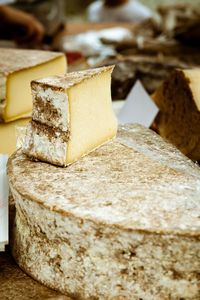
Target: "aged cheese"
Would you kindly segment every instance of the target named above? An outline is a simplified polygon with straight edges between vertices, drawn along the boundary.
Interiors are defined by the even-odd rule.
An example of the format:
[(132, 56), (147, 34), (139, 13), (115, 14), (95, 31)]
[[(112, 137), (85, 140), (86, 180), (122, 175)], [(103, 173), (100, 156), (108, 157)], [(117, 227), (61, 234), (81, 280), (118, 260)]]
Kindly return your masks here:
[(111, 74), (114, 66), (65, 74), (67, 75), (46, 78), (32, 82), (33, 105), (32, 122), (29, 124), (23, 150), (30, 157), (62, 166), (66, 166), (80, 158), (115, 136), (117, 131), (117, 123), (116, 118), (112, 109), (111, 92)]
[(185, 70), (175, 70), (171, 75), (161, 86), (155, 93), (153, 96), (155, 102), (160, 109), (160, 112), (156, 121), (159, 133), (162, 136), (175, 145), (186, 155), (195, 160), (200, 160), (200, 84), (200, 69), (189, 69)]
[(173, 146), (165, 142), (153, 132), (138, 125), (121, 127), (116, 139), (105, 144), (65, 169), (45, 163), (31, 161), (18, 150), (10, 159), (8, 165), (8, 173), (11, 191), (16, 204), (16, 214), (12, 252), (20, 267), (35, 279), (48, 286), (70, 295), (75, 299), (141, 299), (146, 300), (199, 299), (200, 241), (200, 168), (182, 154)]
[(27, 124), (30, 120), (30, 118), (26, 118), (24, 119), (20, 119), (12, 122), (6, 123), (0, 123), (0, 153), (2, 153), (10, 155), (16, 150), (16, 145), (18, 133), (18, 128), (23, 127), (21, 126), (26, 126)]
[(66, 74), (66, 60), (64, 54), (45, 51), (31, 50), (7, 49), (1, 49), (0, 52), (0, 121), (8, 122), (19, 118), (31, 112), (32, 108), (32, 101), (30, 84), (31, 80), (46, 76)]

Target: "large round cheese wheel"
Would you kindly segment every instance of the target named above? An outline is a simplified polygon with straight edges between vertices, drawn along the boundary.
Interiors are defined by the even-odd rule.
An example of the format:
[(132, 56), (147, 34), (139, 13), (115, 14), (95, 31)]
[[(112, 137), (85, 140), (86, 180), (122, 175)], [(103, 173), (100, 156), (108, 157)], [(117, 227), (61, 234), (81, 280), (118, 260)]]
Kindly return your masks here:
[(116, 139), (104, 145), (67, 168), (61, 168), (45, 163), (31, 161), (19, 151), (10, 158), (8, 166), (8, 173), (11, 191), (16, 205), (16, 214), (12, 249), (14, 257), (22, 269), (34, 278), (46, 285), (78, 299), (141, 299), (145, 300), (170, 299), (199, 299), (200, 241), (200, 174), (199, 167), (185, 157), (171, 145), (166, 143), (154, 133), (138, 125), (121, 127)]

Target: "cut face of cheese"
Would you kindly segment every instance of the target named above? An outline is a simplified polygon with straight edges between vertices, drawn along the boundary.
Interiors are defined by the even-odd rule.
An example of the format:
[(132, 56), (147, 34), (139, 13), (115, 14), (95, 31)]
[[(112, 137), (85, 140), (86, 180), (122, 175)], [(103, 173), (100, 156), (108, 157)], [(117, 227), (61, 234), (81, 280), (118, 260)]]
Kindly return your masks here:
[(26, 126), (27, 124), (30, 120), (30, 118), (24, 118), (26, 119), (21, 119), (8, 123), (1, 123), (0, 126), (0, 153), (11, 155), (16, 149), (17, 135), (17, 127)]
[(30, 82), (34, 79), (54, 75), (61, 75), (66, 73), (66, 60), (64, 55), (60, 53), (42, 51), (26, 50), (6, 49), (7, 53), (4, 49), (0, 51), (0, 119), (5, 122), (9, 122), (22, 117), (31, 112), (32, 108), (32, 100)]
[(200, 69), (198, 68), (194, 69), (187, 69), (183, 71), (183, 73), (185, 76), (186, 80), (188, 80), (189, 85), (191, 92), (193, 96), (193, 99), (197, 107), (198, 111), (200, 111)]
[(87, 149), (93, 149), (116, 135), (117, 126), (116, 125), (116, 120), (112, 111), (112, 105), (110, 91), (110, 82), (111, 76), (110, 71), (102, 73), (98, 76), (94, 77), (87, 81), (78, 85), (76, 89), (70, 89), (68, 94), (69, 96), (70, 125), (70, 130), (71, 134), (68, 146), (67, 157), (67, 161), (71, 162), (77, 160), (77, 158), (82, 156)]
[(111, 74), (114, 67), (104, 67), (102, 68), (66, 74), (65, 76), (46, 78), (32, 82), (33, 106), (32, 122), (28, 125), (24, 148), (24, 152), (29, 156), (58, 165), (67, 166), (114, 137), (117, 131), (117, 123), (116, 118), (112, 109), (111, 92)]
[(61, 56), (49, 62), (31, 68), (16, 72), (8, 76), (7, 83), (7, 104), (5, 110), (5, 121), (10, 121), (23, 116), (32, 110), (32, 99), (31, 92), (30, 83), (33, 79), (42, 77), (47, 76), (53, 74), (64, 74), (66, 70), (65, 63), (65, 58)]

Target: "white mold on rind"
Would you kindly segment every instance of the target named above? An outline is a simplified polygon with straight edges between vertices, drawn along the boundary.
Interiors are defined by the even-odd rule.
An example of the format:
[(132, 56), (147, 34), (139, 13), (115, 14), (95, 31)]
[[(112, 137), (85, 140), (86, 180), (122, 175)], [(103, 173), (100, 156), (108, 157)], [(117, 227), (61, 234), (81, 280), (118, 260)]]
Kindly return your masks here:
[(67, 94), (61, 90), (60, 91), (56, 90), (55, 91), (51, 88), (45, 86), (37, 85), (33, 81), (32, 86), (33, 106), (32, 119), (34, 120), (52, 127), (58, 128), (63, 131), (67, 131), (69, 128), (69, 114)]
[(45, 131), (41, 130), (42, 124), (34, 122), (30, 122), (27, 126), (26, 131), (24, 142), (22, 148), (23, 148), (23, 152), (31, 158), (33, 158), (36, 151), (37, 151), (37, 156), (38, 160), (45, 161), (48, 159), (51, 159), (52, 164), (63, 166), (65, 162), (64, 158), (66, 157), (67, 147), (67, 142), (68, 138), (63, 139), (63, 135), (68, 133), (53, 129), (53, 134), (51, 133), (52, 129), (51, 127), (45, 126)]
[(11, 190), (16, 206), (16, 214), (12, 250), (14, 257), (22, 269), (42, 283), (78, 299), (113, 299), (173, 300), (184, 299), (198, 300), (200, 293), (200, 279), (199, 275), (200, 265), (200, 174), (199, 167), (193, 163), (172, 146), (166, 143), (157, 135), (138, 125), (119, 128), (117, 139), (104, 145), (67, 168), (61, 168), (43, 163), (29, 161), (19, 150), (10, 159), (8, 165), (8, 173)]

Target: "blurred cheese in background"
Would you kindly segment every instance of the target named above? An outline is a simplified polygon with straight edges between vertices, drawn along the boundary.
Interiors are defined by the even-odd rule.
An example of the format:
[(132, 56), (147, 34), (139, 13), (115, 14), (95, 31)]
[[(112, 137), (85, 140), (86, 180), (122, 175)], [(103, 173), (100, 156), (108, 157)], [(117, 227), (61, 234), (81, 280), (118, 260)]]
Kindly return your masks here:
[(200, 103), (200, 68), (196, 68), (192, 69), (176, 69), (171, 75), (156, 91), (153, 96), (153, 99), (160, 110), (160, 111), (156, 120), (156, 124), (159, 134), (173, 144), (186, 155), (192, 159), (199, 161), (200, 159)]
[(18, 136), (19, 127), (26, 126), (26, 125), (30, 120), (30, 118), (24, 118), (26, 119), (21, 119), (8, 123), (0, 123), (0, 153), (11, 155), (16, 149), (17, 140)]
[(58, 75), (62, 75), (66, 73), (67, 68), (66, 59), (64, 55), (65, 54), (45, 51), (31, 50), (7, 49), (1, 49), (0, 52), (0, 121), (7, 122), (15, 120), (23, 117), (30, 113), (32, 109), (32, 101), (30, 83), (31, 81), (45, 76)]
[(153, 13), (150, 9), (136, 0), (108, 0), (104, 1), (100, 0), (96, 1), (89, 6), (88, 11), (88, 20), (92, 22), (113, 22), (117, 21), (122, 22), (138, 22), (142, 21), (151, 17)]

